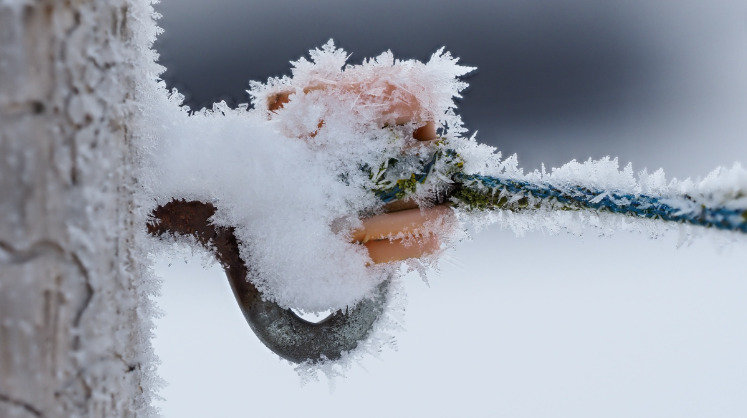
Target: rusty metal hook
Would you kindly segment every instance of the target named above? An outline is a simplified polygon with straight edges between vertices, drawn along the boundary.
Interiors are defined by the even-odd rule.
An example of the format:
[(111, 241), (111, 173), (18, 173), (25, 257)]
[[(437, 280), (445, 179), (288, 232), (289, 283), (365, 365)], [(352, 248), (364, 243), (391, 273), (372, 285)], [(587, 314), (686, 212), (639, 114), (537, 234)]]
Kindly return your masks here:
[(213, 225), (208, 219), (217, 211), (213, 204), (196, 201), (174, 200), (155, 209), (152, 214), (152, 220), (147, 226), (148, 233), (157, 237), (164, 235), (190, 235), (196, 238), (201, 245), (213, 253), (224, 268), (236, 298), (249, 325), (262, 343), (279, 356), (296, 363), (315, 362), (325, 359), (337, 360), (346, 352), (356, 348), (359, 342), (367, 338), (376, 320), (382, 315), (386, 298), (388, 281), (384, 281), (377, 289), (376, 295), (371, 299), (364, 300), (346, 312), (338, 311), (317, 323), (306, 321), (289, 309), (282, 308), (274, 302), (263, 300), (261, 293), (247, 278), (250, 266), (241, 258), (234, 228)]

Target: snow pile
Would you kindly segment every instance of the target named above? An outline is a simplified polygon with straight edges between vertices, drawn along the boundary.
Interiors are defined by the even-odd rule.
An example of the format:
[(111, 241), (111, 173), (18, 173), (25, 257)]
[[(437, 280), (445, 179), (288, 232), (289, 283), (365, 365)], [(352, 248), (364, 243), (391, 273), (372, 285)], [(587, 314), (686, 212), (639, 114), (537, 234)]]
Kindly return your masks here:
[[(213, 219), (216, 224), (235, 227), (243, 258), (253, 265), (254, 275), (250, 278), (265, 296), (284, 306), (312, 312), (345, 308), (367, 296), (384, 278), (398, 270), (398, 266), (368, 266), (371, 262), (364, 247), (351, 241), (349, 232), (360, 225), (360, 217), (380, 212), (382, 203), (370, 189), (371, 181), (365, 167), (377, 167), (389, 159), (422, 153), (425, 148), (412, 138), (412, 131), (427, 121), (435, 121), (442, 137), (457, 138), (463, 131), (460, 118), (453, 112), (453, 99), (467, 85), (456, 78), (472, 70), (440, 50), (427, 63), (394, 60), (390, 51), (360, 65), (346, 65), (347, 54), (329, 42), (321, 49), (311, 51), (311, 62), (303, 58), (293, 63), (293, 78), (270, 79), (266, 84), (252, 83), (251, 92), (254, 108), (231, 109), (219, 102), (212, 109), (193, 112), (181, 105), (183, 98), (177, 93), (167, 94), (164, 84), (153, 87), (144, 111), (142, 147), (143, 185), (154, 207), (174, 199), (198, 200), (212, 203), (219, 209)], [(281, 99), (282, 107), (272, 105)], [(430, 192), (422, 187), (423, 196)]]

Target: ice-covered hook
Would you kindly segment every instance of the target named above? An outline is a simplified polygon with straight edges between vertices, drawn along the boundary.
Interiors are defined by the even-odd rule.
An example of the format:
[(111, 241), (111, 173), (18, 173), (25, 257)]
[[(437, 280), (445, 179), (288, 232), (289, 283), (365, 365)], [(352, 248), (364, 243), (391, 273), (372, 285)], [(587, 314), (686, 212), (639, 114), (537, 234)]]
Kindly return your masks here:
[(202, 245), (213, 253), (224, 268), (236, 298), (249, 325), (257, 336), (271, 351), (288, 360), (296, 363), (313, 362), (323, 359), (339, 359), (343, 353), (356, 348), (359, 342), (367, 338), (376, 320), (382, 315), (386, 298), (388, 280), (381, 284), (373, 298), (364, 300), (346, 312), (338, 311), (320, 322), (314, 323), (302, 319), (291, 310), (282, 308), (274, 302), (263, 300), (261, 293), (247, 278), (250, 266), (240, 256), (238, 244), (233, 228), (213, 225), (209, 220), (216, 210), (213, 204), (196, 201), (174, 200), (155, 209), (152, 214), (153, 218), (146, 228), (152, 236), (173, 235), (192, 235)]

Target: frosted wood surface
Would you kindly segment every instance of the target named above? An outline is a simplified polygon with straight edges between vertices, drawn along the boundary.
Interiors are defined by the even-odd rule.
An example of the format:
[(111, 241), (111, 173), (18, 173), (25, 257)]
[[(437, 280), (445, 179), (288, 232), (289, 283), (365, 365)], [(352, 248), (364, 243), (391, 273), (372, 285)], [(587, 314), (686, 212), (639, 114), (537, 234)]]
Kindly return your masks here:
[(127, 129), (131, 117), (126, 104), (134, 83), (132, 29), (133, 15), (146, 7), (124, 0), (60, 2), (54, 0), (33, 2), (0, 1), (0, 193), (0, 413), (2, 417), (133, 416), (147, 414), (149, 390), (140, 385), (148, 368), (141, 355), (149, 350), (149, 341), (143, 334), (138, 283), (142, 270), (135, 244), (137, 237), (133, 224), (139, 221), (132, 194), (133, 179), (129, 167), (131, 133)]

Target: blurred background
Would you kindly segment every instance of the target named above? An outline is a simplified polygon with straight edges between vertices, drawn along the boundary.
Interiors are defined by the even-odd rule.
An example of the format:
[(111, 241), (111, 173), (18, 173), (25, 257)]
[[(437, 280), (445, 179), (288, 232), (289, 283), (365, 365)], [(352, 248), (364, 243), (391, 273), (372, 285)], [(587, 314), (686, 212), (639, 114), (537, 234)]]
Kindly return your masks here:
[[(330, 392), (326, 379), (302, 387), (293, 367), (265, 349), (247, 327), (219, 268), (203, 269), (202, 257), (164, 260), (156, 266), (164, 281), (156, 348), (162, 362), (161, 374), (169, 383), (161, 406), (166, 417), (317, 416), (515, 416), (747, 416), (747, 363), (747, 277), (743, 266), (747, 251), (745, 240), (719, 244), (705, 237), (677, 250), (675, 232), (656, 240), (628, 232), (600, 239), (592, 229), (583, 237), (530, 233), (521, 238), (494, 226), (445, 255), (441, 270), (429, 278), (429, 287), (415, 275), (407, 279), (406, 329), (397, 334), (398, 351), (387, 350), (355, 364)], [(747, 3), (735, 0), (672, 0), (594, 1), (590, 0), (414, 1), (315, 1), (164, 0), (157, 6), (165, 32), (156, 43), (167, 84), (185, 94), (190, 108), (210, 107), (213, 102), (246, 103), (248, 81), (289, 74), (290, 63), (331, 38), (350, 53), (353, 64), (391, 48), (396, 57), (426, 59), (442, 45), (465, 64), (479, 69), (466, 78), (470, 85), (457, 110), (479, 141), (495, 146), (506, 156), (515, 153), (526, 170), (558, 166), (572, 159), (619, 157), (622, 166), (632, 161), (635, 170), (663, 168), (670, 177), (701, 177), (717, 166), (747, 162)]]

